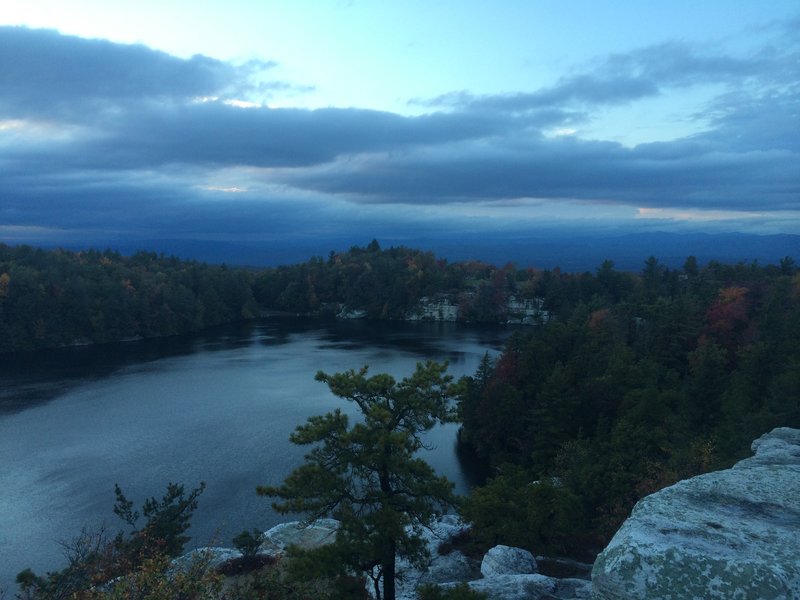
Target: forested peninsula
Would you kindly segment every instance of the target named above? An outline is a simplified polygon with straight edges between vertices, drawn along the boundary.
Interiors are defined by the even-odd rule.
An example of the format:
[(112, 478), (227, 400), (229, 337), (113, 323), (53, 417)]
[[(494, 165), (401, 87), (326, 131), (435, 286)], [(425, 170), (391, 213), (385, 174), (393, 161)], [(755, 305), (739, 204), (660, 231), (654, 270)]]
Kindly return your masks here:
[(509, 303), (512, 298), (535, 298), (536, 271), (519, 271), (510, 264), (500, 269), (481, 262), (453, 263), (437, 259), (432, 253), (401, 247), (382, 250), (375, 240), (366, 247), (354, 247), (345, 253), (331, 253), (326, 261), (317, 256), (302, 264), (264, 269), (212, 265), (141, 251), (127, 257), (113, 250), (76, 252), (0, 244), (0, 352), (7, 352), (175, 335), (274, 313), (334, 318), (340, 316), (376, 319), (439, 319), (436, 308), (447, 310), (454, 320), (497, 323), (509, 321), (509, 307), (525, 317), (525, 302)]

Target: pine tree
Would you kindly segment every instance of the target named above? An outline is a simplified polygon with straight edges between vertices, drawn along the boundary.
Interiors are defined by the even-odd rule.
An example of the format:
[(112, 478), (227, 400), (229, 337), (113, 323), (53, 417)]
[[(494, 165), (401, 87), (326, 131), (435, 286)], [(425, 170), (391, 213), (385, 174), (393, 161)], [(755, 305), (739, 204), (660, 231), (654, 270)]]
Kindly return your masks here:
[(341, 521), (333, 549), (346, 566), (371, 578), (377, 599), (395, 600), (396, 556), (418, 562), (425, 557), (426, 550), (421, 536), (422, 528), (453, 504), (453, 485), (446, 478), (437, 476), (433, 469), (416, 454), (423, 446), (421, 435), (435, 426), (453, 418), (449, 400), (456, 391), (450, 376), (445, 375), (447, 365), (429, 361), (418, 364), (414, 373), (398, 383), (389, 373), (367, 377), (367, 367), (331, 375), (319, 371), (315, 379), (326, 383), (334, 394), (356, 404), (362, 419), (351, 425), (347, 416), (338, 409), (325, 415), (310, 417), (305, 425), (298, 426), (290, 438), (295, 445), (317, 444), (306, 456), (306, 462), (289, 475), (281, 486), (259, 486), (259, 495), (276, 497), (282, 500), (273, 505), (278, 512), (306, 512), (308, 522), (329, 515)]

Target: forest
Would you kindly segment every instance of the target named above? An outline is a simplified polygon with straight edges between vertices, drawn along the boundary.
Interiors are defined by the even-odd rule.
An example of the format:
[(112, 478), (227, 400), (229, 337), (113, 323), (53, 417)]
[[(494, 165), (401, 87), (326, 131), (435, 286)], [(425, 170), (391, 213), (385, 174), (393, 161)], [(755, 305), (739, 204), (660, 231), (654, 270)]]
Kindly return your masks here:
[(498, 357), (485, 356), (477, 372), (452, 387), (461, 446), (485, 461), (489, 475), (484, 485), (459, 500), (459, 511), (473, 526), (463, 548), (477, 551), (501, 543), (544, 553), (590, 559), (614, 534), (638, 499), (682, 479), (731, 465), (749, 453), (750, 441), (776, 426), (800, 427), (800, 272), (791, 256), (774, 265), (699, 263), (689, 256), (681, 269), (668, 269), (651, 256), (637, 273), (617, 271), (611, 261), (602, 262), (594, 272), (572, 273), (470, 262), (451, 264), (427, 252), (400, 247), (383, 250), (376, 242), (290, 267), (247, 269), (207, 265), (143, 252), (127, 257), (111, 251), (66, 252), (0, 245), (0, 351), (31, 350), (44, 347), (176, 334), (239, 319), (254, 319), (265, 310), (332, 318), (342, 306), (363, 310), (371, 319), (400, 319), (423, 298), (445, 294), (458, 304), (459, 321), (502, 323), (509, 298), (536, 299), (550, 318), (516, 330)]
[(0, 352), (5, 352), (94, 343), (103, 343), (180, 334), (238, 320), (256, 318), (259, 309), (253, 297), (253, 276), (247, 270), (208, 265), (142, 251), (128, 257), (111, 250), (76, 252), (57, 250), (49, 251), (28, 246), (11, 247), (0, 244)]
[(485, 543), (502, 543), (569, 554), (600, 548), (609, 540), (639, 498), (682, 479), (730, 465), (749, 454), (752, 440), (777, 426), (800, 427), (800, 274), (789, 257), (776, 266), (710, 264), (701, 268), (689, 257), (681, 271), (669, 271), (651, 257), (640, 274), (619, 273), (606, 262), (592, 275), (541, 274), (536, 288), (555, 317), (548, 323), (512, 337), (501, 356), (494, 361), (486, 357), (460, 400), (461, 440), (489, 462), (496, 476), (467, 499), (462, 513), (475, 524), (476, 536)]

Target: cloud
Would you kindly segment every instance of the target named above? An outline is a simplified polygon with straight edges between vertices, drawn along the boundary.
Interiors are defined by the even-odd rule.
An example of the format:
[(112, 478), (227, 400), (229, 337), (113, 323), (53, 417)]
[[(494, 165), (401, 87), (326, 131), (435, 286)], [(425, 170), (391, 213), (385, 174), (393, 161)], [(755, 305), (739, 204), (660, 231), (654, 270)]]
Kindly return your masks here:
[(585, 66), (585, 70), (562, 78), (553, 86), (528, 93), (474, 95), (466, 91), (451, 92), (431, 99), (411, 99), (410, 104), (428, 107), (460, 110), (520, 112), (574, 104), (596, 107), (607, 105), (627, 104), (636, 100), (657, 96), (669, 89), (717, 83), (725, 84), (738, 83), (750, 78), (775, 82), (786, 79), (787, 69), (797, 70), (797, 54), (777, 55), (766, 53), (741, 58), (701, 51), (686, 43), (668, 42), (650, 46), (625, 53), (614, 54)]
[(503, 134), (515, 126), (513, 119), (441, 113), (416, 117), (406, 117), (390, 113), (363, 109), (273, 109), (266, 107), (244, 109), (231, 103), (215, 101), (180, 105), (166, 104), (130, 108), (96, 120), (103, 128), (79, 130), (60, 143), (50, 140), (45, 145), (36, 140), (16, 146), (5, 158), (17, 162), (20, 168), (45, 163), (67, 169), (117, 169), (152, 168), (175, 164), (213, 165), (218, 166), (247, 165), (257, 167), (296, 167), (327, 163), (343, 155), (354, 156), (364, 153), (402, 151), (414, 146), (435, 145)]
[(48, 239), (63, 243), (90, 245), (168, 239), (223, 240), (241, 242), (273, 240), (326, 240), (347, 238), (361, 242), (363, 237), (387, 239), (425, 234), (433, 235), (454, 229), (460, 230), (464, 220), (457, 218), (426, 218), (408, 212), (404, 207), (363, 207), (346, 201), (311, 196), (289, 190), (238, 189), (197, 183), (203, 180), (203, 172), (173, 172), (156, 180), (143, 180), (138, 173), (128, 174), (121, 173), (91, 178), (84, 176), (50, 176), (20, 187), (0, 177), (0, 240), (7, 242), (47, 243)]
[[(454, 92), (423, 103), (430, 111), (417, 117), (357, 108), (271, 108), (263, 103), (272, 94), (304, 93), (304, 86), (268, 79), (273, 63), (261, 60), (238, 66), (201, 55), (184, 60), (149, 48), (60, 35), (56, 32), (0, 26), (0, 226), (79, 231), (112, 231), (127, 235), (263, 235), (292, 230), (359, 230), (359, 222), (405, 224), (413, 229), (445, 227), (448, 207), (457, 226), (488, 227), (493, 213), (503, 222), (512, 205), (519, 216), (532, 198), (551, 207), (580, 204), (587, 219), (611, 206), (661, 211), (649, 215), (700, 214), (691, 211), (781, 213), (799, 210), (800, 137), (797, 133), (800, 91), (798, 40), (781, 32), (781, 44), (766, 44), (743, 57), (672, 42), (608, 56), (571, 73), (548, 87), (531, 92), (489, 95)], [(718, 94), (692, 116), (707, 129), (680, 139), (627, 147), (613, 141), (580, 138), (580, 128), (603, 110), (709, 83), (718, 87)], [(479, 218), (465, 208), (482, 207)], [(547, 135), (553, 131), (573, 131), (572, 135)]]
[(17, 134), (11, 145), (9, 136), (0, 137), (0, 160), (10, 160), (18, 169), (118, 169), (151, 168), (175, 164), (278, 166), (302, 166), (328, 162), (340, 156), (379, 151), (396, 151), (415, 145), (428, 145), (500, 134), (517, 126), (512, 116), (435, 114), (412, 117), (359, 108), (310, 110), (262, 106), (260, 101), (278, 93), (291, 96), (311, 88), (264, 78), (273, 62), (253, 61), (237, 66), (203, 56), (181, 59), (145, 47), (63, 36), (54, 31), (0, 26), (0, 134), (13, 126)]
[(415, 203), (479, 201), (513, 198), (573, 199), (638, 206), (669, 206), (707, 208), (743, 207), (764, 210), (783, 210), (797, 207), (797, 154), (783, 151), (766, 151), (742, 154), (718, 152), (708, 143), (656, 144), (629, 149), (615, 143), (584, 141), (561, 137), (555, 139), (513, 140), (506, 138), (495, 143), (479, 143), (446, 147), (397, 157), (378, 155), (285, 175), (290, 185), (320, 192), (356, 197), (363, 202)]
[(61, 35), (52, 30), (33, 30), (22, 27), (0, 27), (0, 109), (7, 118), (51, 118), (84, 121), (94, 118), (96, 112), (146, 101), (182, 101), (196, 96), (217, 95), (242, 85), (244, 77), (256, 71), (270, 68), (273, 63), (252, 63), (239, 67), (203, 56), (182, 59), (139, 45), (122, 45), (103, 40), (93, 40)]
[(522, 127), (497, 137), (426, 148), (399, 156), (376, 154), (285, 175), (288, 182), (304, 189), (353, 197), (361, 202), (450, 203), (515, 198), (571, 199), (645, 207), (774, 211), (798, 210), (800, 193), (800, 138), (796, 125), (800, 111), (800, 55), (796, 44), (778, 48), (767, 46), (741, 58), (670, 42), (611, 56), (594, 64), (592, 71), (569, 75), (552, 87), (529, 93), (476, 96), (461, 90), (419, 104), (457, 114), (514, 115), (518, 126), (526, 122), (526, 116), (552, 111), (551, 125), (558, 131), (588, 120), (600, 106), (626, 104), (638, 99), (665, 94), (669, 89), (715, 84), (724, 90), (692, 117), (707, 124), (707, 130), (681, 139), (644, 144), (629, 149), (614, 142), (537, 135), (544, 122)]

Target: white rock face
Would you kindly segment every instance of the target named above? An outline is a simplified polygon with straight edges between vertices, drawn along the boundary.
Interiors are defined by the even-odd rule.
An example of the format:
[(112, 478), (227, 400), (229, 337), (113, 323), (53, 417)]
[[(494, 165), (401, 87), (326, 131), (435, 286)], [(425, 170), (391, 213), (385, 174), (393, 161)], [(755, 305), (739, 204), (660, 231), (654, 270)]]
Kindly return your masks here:
[(685, 480), (642, 499), (605, 550), (597, 558), (591, 575), (596, 600), (646, 599), (651, 600), (748, 600), (800, 600), (800, 430), (778, 428), (756, 440), (752, 446), (755, 456), (737, 463), (732, 469), (711, 473)]
[(338, 527), (338, 521), (334, 519), (320, 519), (307, 526), (303, 526), (303, 523), (298, 521), (279, 524), (264, 533), (264, 539), (259, 552), (274, 556), (284, 553), (291, 546), (296, 546), (302, 549), (308, 550), (332, 543), (335, 539), (336, 531)]
[(485, 578), (489, 578), (501, 575), (532, 574), (537, 573), (537, 564), (532, 554), (528, 551), (523, 549), (501, 545), (497, 545), (489, 550), (484, 556), (480, 568), (482, 574)]
[(458, 306), (452, 303), (451, 299), (446, 297), (440, 297), (432, 299), (426, 297), (422, 297), (415, 308), (406, 315), (405, 320), (410, 321), (438, 321), (455, 322), (458, 317)]

